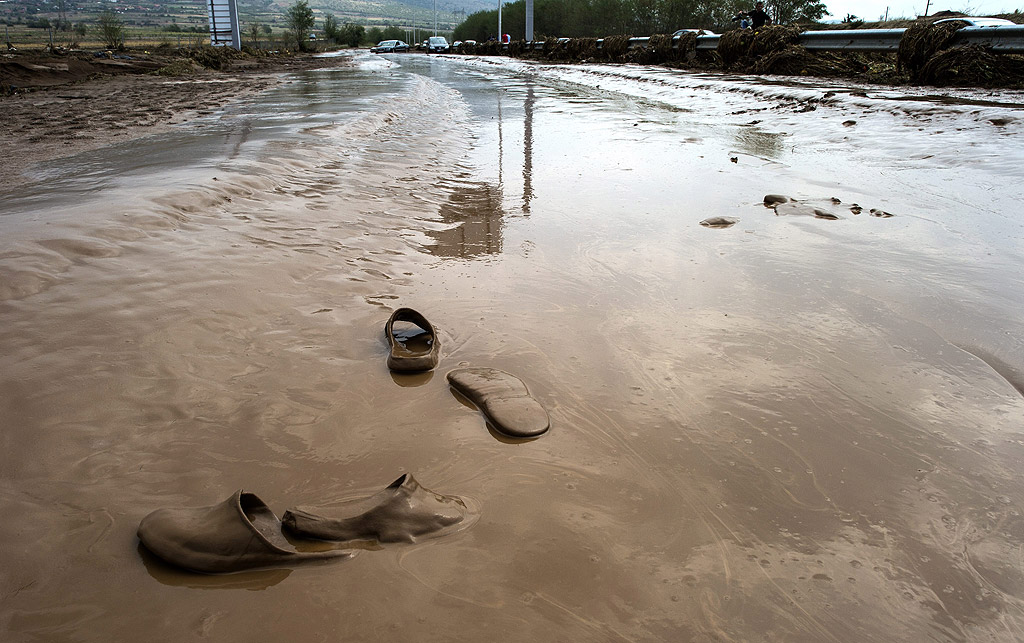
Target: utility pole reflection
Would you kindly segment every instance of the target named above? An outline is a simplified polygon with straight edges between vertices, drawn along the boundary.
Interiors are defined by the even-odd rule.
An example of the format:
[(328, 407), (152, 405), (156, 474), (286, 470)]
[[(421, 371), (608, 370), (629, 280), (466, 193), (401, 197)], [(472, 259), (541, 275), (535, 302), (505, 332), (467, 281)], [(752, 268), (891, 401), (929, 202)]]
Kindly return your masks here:
[(532, 146), (533, 142), (532, 125), (535, 97), (533, 84), (529, 83), (527, 87), (527, 93), (524, 105), (524, 157), (523, 176), (524, 180), (523, 191), (523, 203), (522, 210), (524, 214), (530, 214), (530, 202), (533, 198), (532, 183)]

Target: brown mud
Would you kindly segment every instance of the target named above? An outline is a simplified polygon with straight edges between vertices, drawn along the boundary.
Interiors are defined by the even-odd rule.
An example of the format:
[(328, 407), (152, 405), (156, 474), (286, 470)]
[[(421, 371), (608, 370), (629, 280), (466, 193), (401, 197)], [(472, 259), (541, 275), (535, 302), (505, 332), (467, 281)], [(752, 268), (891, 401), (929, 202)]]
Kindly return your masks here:
[[(926, 640), (1015, 643), (1024, 636), (1024, 434), (1021, 203), (1020, 104), (1007, 107), (1003, 95), (970, 93), (979, 105), (824, 94), (833, 87), (595, 65), (590, 79), (580, 67), (490, 59), (361, 55), (350, 67), (303, 72), (192, 124), (47, 164), (46, 176), (5, 191), (0, 226), (0, 506), (0, 636), (5, 642), (158, 640), (185, 641), (756, 641), (880, 643)], [(274, 515), (305, 505), (334, 520), (406, 472), (427, 488), (466, 501), (467, 518), (409, 542), (368, 541), (353, 558), (210, 576), (168, 566), (137, 542), (139, 522), (157, 508), (214, 506), (239, 488), (258, 495)], [(445, 374), (475, 366), (520, 377), (551, 422), (536, 440), (511, 439), (489, 430), (481, 409), (450, 387)], [(410, 376), (389, 371), (386, 323), (404, 305), (429, 318), (442, 348), (437, 369)], [(727, 229), (699, 225), (715, 217), (739, 219)], [(767, 206), (808, 205), (783, 217)], [(652, 80), (629, 85), (617, 72)]]
[(21, 182), (21, 171), (33, 164), (157, 132), (197, 116), (211, 114), (228, 103), (259, 92), (280, 81), (283, 72), (345, 64), (345, 58), (324, 58), (311, 55), (254, 55), (223, 48), (206, 47), (202, 49), (158, 52), (80, 52), (20, 51), (0, 57), (0, 112), (4, 113), (0, 129), (0, 147), (9, 151), (0, 165), (0, 187)]

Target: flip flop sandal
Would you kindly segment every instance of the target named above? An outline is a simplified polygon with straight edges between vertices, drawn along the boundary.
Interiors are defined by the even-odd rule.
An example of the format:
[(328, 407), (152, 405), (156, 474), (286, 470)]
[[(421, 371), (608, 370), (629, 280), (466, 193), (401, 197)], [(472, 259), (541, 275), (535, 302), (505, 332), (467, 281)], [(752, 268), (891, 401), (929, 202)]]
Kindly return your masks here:
[(543, 434), (550, 428), (550, 421), (546, 411), (530, 394), (525, 384), (518, 378), (506, 372), (491, 368), (479, 367), (471, 367), (453, 370), (446, 377), (452, 387), (475, 404), (484, 415), (488, 423), (498, 432), (514, 438), (532, 438)]
[[(432, 325), (422, 314), (410, 308), (403, 307), (394, 311), (386, 323), (385, 333), (390, 349), (387, 364), (392, 371), (405, 372), (421, 372), (433, 369), (438, 363), (440, 342)], [(407, 322), (419, 328), (422, 332), (409, 333), (400, 331), (397, 335), (393, 327), (396, 322)]]

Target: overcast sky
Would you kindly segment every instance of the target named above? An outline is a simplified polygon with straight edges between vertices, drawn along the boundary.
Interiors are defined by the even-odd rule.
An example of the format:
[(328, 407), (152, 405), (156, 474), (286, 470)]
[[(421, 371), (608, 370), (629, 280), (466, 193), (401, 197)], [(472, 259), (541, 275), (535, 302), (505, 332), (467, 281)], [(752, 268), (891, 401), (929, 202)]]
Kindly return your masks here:
[[(842, 18), (851, 13), (867, 21), (875, 21), (885, 14), (888, 6), (889, 19), (903, 17), (912, 18), (924, 14), (927, 0), (824, 0), (831, 15), (824, 18)], [(978, 16), (1012, 12), (1016, 9), (1024, 9), (1024, 0), (932, 0), (928, 8), (929, 15), (941, 10), (951, 10)]]

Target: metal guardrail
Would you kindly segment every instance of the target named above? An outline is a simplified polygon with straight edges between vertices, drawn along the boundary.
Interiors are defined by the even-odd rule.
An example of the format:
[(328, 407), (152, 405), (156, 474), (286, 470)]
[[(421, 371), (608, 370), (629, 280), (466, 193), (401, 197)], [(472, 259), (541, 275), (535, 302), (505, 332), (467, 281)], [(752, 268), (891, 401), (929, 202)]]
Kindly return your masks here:
[(990, 47), (994, 51), (1002, 53), (1024, 53), (1024, 25), (1001, 25), (994, 27), (966, 27), (956, 32), (954, 41), (958, 44), (975, 44)]
[(894, 52), (898, 50), (901, 39), (905, 29), (868, 29), (864, 30), (837, 30), (804, 32), (800, 34), (800, 44), (810, 50), (828, 50), (882, 52)]
[[(802, 32), (799, 36), (799, 44), (810, 50), (883, 52), (896, 52), (905, 29), (852, 29)], [(954, 37), (954, 44), (974, 44), (988, 47), (998, 53), (1024, 53), (1024, 25), (1002, 25), (983, 27), (965, 27), (957, 31)], [(717, 50), (720, 35), (701, 35), (696, 38), (696, 50)], [(647, 48), (650, 37), (636, 37), (629, 40), (629, 48)], [(534, 49), (542, 49), (545, 43), (536, 41), (532, 44)], [(603, 38), (597, 41), (597, 48), (602, 48)], [(673, 47), (677, 47), (679, 38), (675, 37)]]
[[(830, 50), (892, 52), (898, 50), (900, 41), (905, 29), (872, 29), (870, 30), (838, 30), (805, 32), (800, 35), (800, 44), (811, 50)], [(1018, 25), (1007, 26), (965, 27), (956, 32), (952, 41), (956, 44), (972, 44), (990, 47), (994, 51), (1005, 53), (1024, 53), (1024, 26)]]

